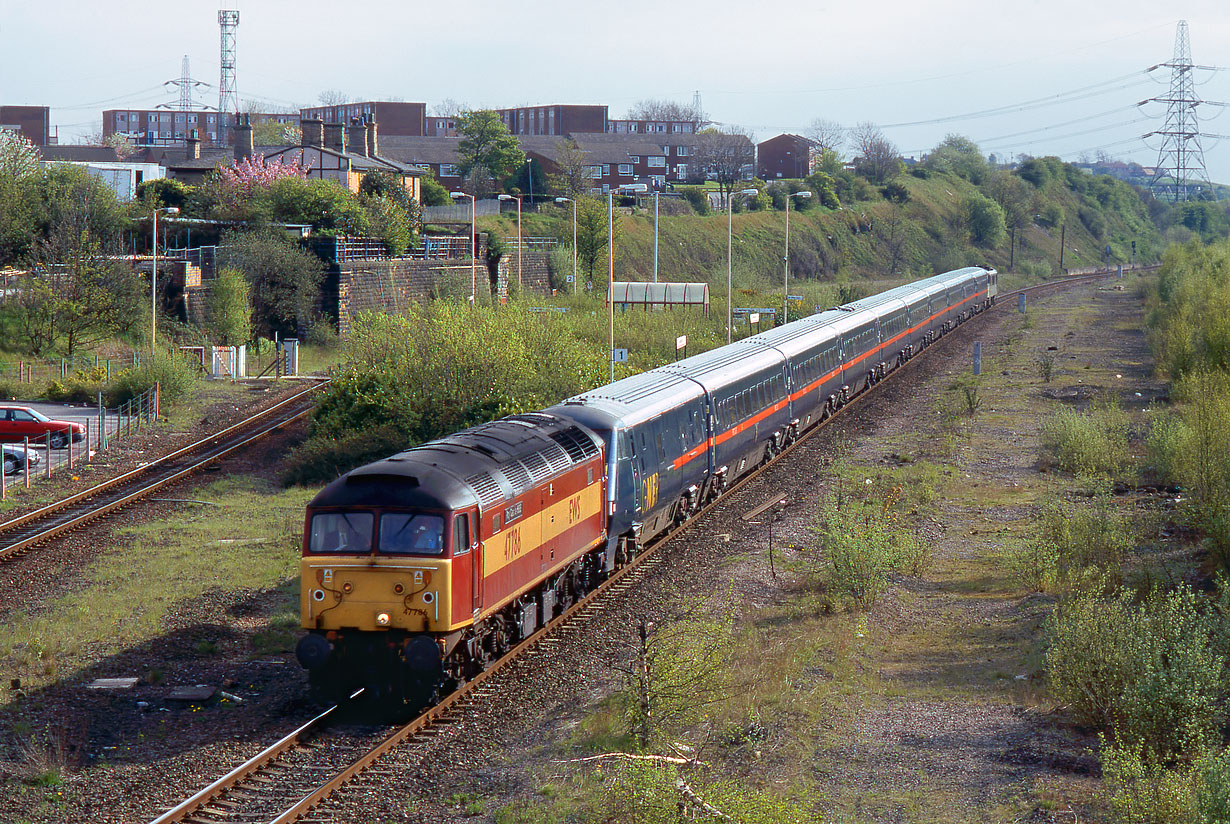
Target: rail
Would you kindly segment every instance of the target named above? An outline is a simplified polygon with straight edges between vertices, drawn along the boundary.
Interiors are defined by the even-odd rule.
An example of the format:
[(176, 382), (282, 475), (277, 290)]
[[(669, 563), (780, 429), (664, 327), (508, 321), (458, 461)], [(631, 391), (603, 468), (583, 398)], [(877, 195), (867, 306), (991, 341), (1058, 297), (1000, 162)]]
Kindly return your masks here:
[[(328, 381), (322, 381), (244, 420), (137, 468), (35, 510), (0, 523), (0, 562), (11, 560), (40, 543), (146, 496), (310, 414), (313, 402), (311, 395)], [(181, 460), (191, 458), (185, 466)]]
[[(653, 540), (626, 566), (616, 571), (601, 585), (482, 672), (410, 722), (397, 728), (386, 738), (272, 819), (269, 824), (290, 824), (300, 820), (394, 748), (429, 730), (434, 725), (448, 720), (479, 697), (479, 688), (558, 634), (598, 614), (607, 599), (621, 595), (665, 561), (660, 550), (719, 507), (724, 506), (736, 492), (786, 458), (837, 416), (848, 416), (848, 410), (865, 402), (875, 392), (861, 391), (831, 417), (816, 424), (757, 469), (745, 475), (686, 522)], [(219, 799), (226, 790), (242, 786), (243, 779), (263, 770), (273, 759), (266, 754), (287, 751), (307, 724), (150, 823), (165, 824), (197, 819), (203, 811), (211, 821), (236, 816), (247, 818), (237, 811), (243, 796), (260, 792), (258, 787), (244, 788), (243, 794), (225, 802), (225, 809), (205, 810), (210, 801)], [(1003, 299), (1080, 282), (1114, 277), (1113, 271), (1053, 280), (1000, 295), (993, 309), (1009, 305)], [(789, 502), (789, 495), (779, 494), (742, 516), (746, 520)], [(912, 369), (919, 359), (913, 357), (887, 376), (888, 381)]]

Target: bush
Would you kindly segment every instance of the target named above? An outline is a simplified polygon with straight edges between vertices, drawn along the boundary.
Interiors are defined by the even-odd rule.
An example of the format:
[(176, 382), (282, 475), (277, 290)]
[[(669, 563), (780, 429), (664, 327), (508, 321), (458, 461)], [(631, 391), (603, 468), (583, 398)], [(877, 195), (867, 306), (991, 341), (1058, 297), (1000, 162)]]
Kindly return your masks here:
[(710, 214), (711, 210), (709, 199), (704, 188), (696, 186), (684, 186), (677, 189), (697, 214), (703, 216)]
[(1056, 499), (1044, 504), (1036, 533), (1027, 545), (1009, 558), (1010, 567), (1019, 583), (1032, 591), (1050, 591), (1061, 585), (1077, 587), (1090, 578), (1117, 579), (1123, 557), (1132, 544), (1131, 532), (1125, 520), (1116, 510), (1108, 488), (1096, 491), (1090, 506), (1073, 506)]
[(199, 374), (199, 363), (194, 360), (190, 360), (179, 353), (160, 353), (151, 360), (143, 360), (138, 367), (121, 372), (105, 390), (105, 401), (108, 406), (117, 406), (153, 388), (156, 384), (160, 385), (161, 403), (166, 407), (178, 402), (193, 388)]
[(1059, 701), (1069, 706), (1079, 721), (1113, 733), (1119, 741), (1144, 741), (1159, 759), (1192, 754), (1213, 740), (1223, 719), (1227, 687), (1224, 663), (1214, 644), (1219, 619), (1210, 615), (1195, 593), (1185, 587), (1170, 593), (1154, 593), (1141, 603), (1135, 603), (1127, 590), (1108, 600), (1086, 593), (1072, 599), (1057, 609), (1050, 622), (1045, 660), (1052, 692)]
[(407, 433), (394, 426), (384, 425), (365, 431), (349, 433), (338, 439), (326, 438), (312, 439), (295, 450), (287, 457), (282, 479), (285, 485), (307, 485), (330, 482), (345, 472), (368, 463), (385, 458), (407, 448), (409, 439)]
[(1149, 753), (1143, 742), (1109, 744), (1103, 739), (1100, 759), (1104, 780), (1110, 793), (1110, 806), (1117, 820), (1145, 824), (1221, 824), (1230, 820), (1230, 749), (1206, 750), (1188, 764), (1162, 764)]
[(891, 501), (877, 508), (869, 502), (855, 501), (840, 509), (830, 505), (825, 507), (817, 530), (821, 536), (820, 550), (824, 553), (827, 570), (827, 585), (834, 592), (846, 596), (860, 609), (870, 609), (886, 589), (890, 572), (902, 571), (917, 575), (923, 572), (930, 558), (929, 549), (912, 531), (902, 528), (887, 510), (891, 508)]
[(1040, 434), (1044, 456), (1054, 462), (1060, 470), (1080, 476), (1095, 477), (1109, 477), (1123, 466), (1127, 460), (1127, 420), (1122, 410), (1112, 404), (1090, 409), (1085, 413), (1065, 408), (1043, 421)]

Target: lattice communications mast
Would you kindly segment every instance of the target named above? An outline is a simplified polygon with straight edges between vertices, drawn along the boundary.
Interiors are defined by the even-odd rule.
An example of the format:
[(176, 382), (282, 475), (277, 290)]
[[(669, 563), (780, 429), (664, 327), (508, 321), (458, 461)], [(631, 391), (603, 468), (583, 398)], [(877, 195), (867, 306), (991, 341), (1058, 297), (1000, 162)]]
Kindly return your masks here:
[(221, 46), (220, 63), (219, 103), (218, 108), (220, 115), (224, 116), (228, 113), (238, 113), (239, 105), (236, 87), (236, 30), (239, 23), (239, 11), (234, 9), (221, 9), (218, 13)]
[(1152, 68), (1170, 68), (1171, 79), (1168, 95), (1143, 101), (1164, 103), (1168, 106), (1164, 127), (1147, 135), (1161, 137), (1158, 159), (1150, 187), (1156, 198), (1172, 201), (1186, 201), (1212, 196), (1213, 190), (1208, 177), (1201, 140), (1197, 108), (1204, 103), (1195, 91), (1194, 70), (1208, 67), (1196, 66), (1192, 64), (1188, 24), (1184, 19), (1178, 23), (1173, 60)]

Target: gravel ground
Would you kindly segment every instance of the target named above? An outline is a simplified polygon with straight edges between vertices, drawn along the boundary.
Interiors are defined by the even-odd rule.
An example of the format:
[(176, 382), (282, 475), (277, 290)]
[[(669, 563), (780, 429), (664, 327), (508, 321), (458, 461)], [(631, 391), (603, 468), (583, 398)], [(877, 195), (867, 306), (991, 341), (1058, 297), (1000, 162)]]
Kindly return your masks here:
[[(1109, 374), (1121, 375), (1111, 387), (1131, 405), (1162, 395), (1150, 374), (1143, 335), (1107, 334), (1107, 324), (1127, 322), (1138, 314), (1138, 301), (1125, 293), (1086, 287), (1068, 294), (1093, 303), (1098, 323), (1063, 312), (1032, 311), (1033, 329), (1006, 308), (958, 331), (804, 445), (669, 547), (671, 563), (567, 638), (490, 682), (491, 697), (426, 742), (401, 750), (312, 816), (317, 822), (492, 822), (503, 805), (541, 798), (540, 789), (577, 769), (558, 762), (574, 753), (580, 727), (619, 686), (637, 622), (674, 615), (683, 600), (717, 601), (730, 592), (739, 618), (754, 620), (788, 596), (797, 583), (785, 573), (775, 585), (766, 564), (764, 525), (744, 523), (739, 516), (784, 490), (792, 498), (774, 529), (775, 543), (801, 545), (810, 540), (824, 469), (840, 449), (866, 465), (887, 464), (898, 451), (926, 454), (939, 440), (935, 401), (968, 363), (971, 341), (984, 342), (984, 366), (1005, 372), (1000, 383), (1021, 390), (992, 393), (970, 430), (995, 446), (976, 451), (959, 444), (948, 463), (963, 473), (970, 500), (941, 500), (926, 514), (922, 533), (935, 544), (936, 571), (920, 579), (902, 577), (866, 618), (870, 639), (857, 657), (858, 666), (875, 674), (882, 688), (850, 701), (839, 717), (817, 729), (776, 730), (769, 736), (811, 736), (816, 743), (805, 767), (818, 808), (835, 821), (1096, 821), (1096, 760), (1087, 752), (1093, 741), (1039, 700), (1037, 660), (1023, 654), (1052, 605), (1048, 598), (955, 584), (952, 570), (986, 562), (1003, 549), (1002, 529), (1024, 529), (1036, 512), (1032, 496), (1015, 502), (1004, 491), (1038, 484), (1036, 407), (1044, 392), (1068, 393), (1078, 403)], [(186, 606), (179, 622), (147, 649), (124, 652), (133, 672), (156, 666), (200, 673), (202, 682), (232, 684), (246, 702), (191, 710), (156, 701), (138, 710), (139, 692), (91, 697), (67, 684), (60, 704), (79, 749), (63, 787), (43, 787), (9, 781), (19, 791), (0, 801), (0, 820), (123, 822), (146, 821), (308, 716), (301, 675), (288, 656), (257, 662), (239, 652), (263, 622), (265, 594), (232, 590)], [(1030, 357), (1052, 340), (1073, 357), (1045, 390), (1033, 378)], [(201, 662), (192, 626), (224, 639), (222, 654)], [(956, 639), (952, 648), (911, 655), (907, 639), (929, 635)], [(833, 679), (822, 665), (798, 673), (799, 690)], [(7, 768), (27, 777), (37, 759), (27, 754)], [(1063, 296), (1034, 301), (1035, 308), (1058, 305)], [(767, 750), (759, 769), (770, 769), (775, 755)], [(82, 702), (78, 713), (64, 711), (69, 700)], [(267, 471), (268, 464), (254, 457), (252, 470)]]

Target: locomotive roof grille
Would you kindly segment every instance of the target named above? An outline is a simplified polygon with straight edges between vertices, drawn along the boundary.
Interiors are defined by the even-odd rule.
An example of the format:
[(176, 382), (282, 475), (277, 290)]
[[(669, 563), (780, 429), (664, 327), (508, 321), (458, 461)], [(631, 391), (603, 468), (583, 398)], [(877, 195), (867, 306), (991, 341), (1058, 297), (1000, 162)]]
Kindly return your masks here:
[(486, 506), (494, 504), (503, 500), (504, 496), (498, 484), (488, 472), (481, 472), (466, 478), (465, 482), (473, 488), (482, 504)]
[(547, 462), (541, 453), (533, 453), (522, 458), (521, 462), (528, 470), (532, 481), (535, 485), (543, 481), (551, 475), (551, 469)]
[(500, 469), (508, 480), (513, 489), (513, 496), (519, 495), (526, 491), (531, 487), (530, 476), (525, 467), (519, 462), (514, 462), (500, 466)]
[(598, 450), (591, 439), (583, 436), (578, 427), (573, 426), (563, 430), (551, 433), (550, 437), (564, 448), (574, 463), (579, 463), (598, 454)]
[(550, 467), (551, 472), (554, 474), (562, 473), (570, 469), (573, 463), (564, 449), (556, 443), (553, 443), (543, 449), (542, 455)]

